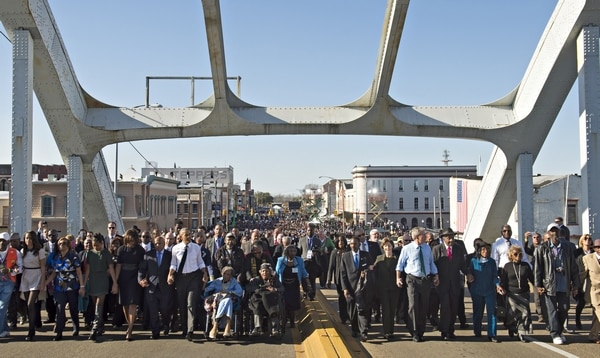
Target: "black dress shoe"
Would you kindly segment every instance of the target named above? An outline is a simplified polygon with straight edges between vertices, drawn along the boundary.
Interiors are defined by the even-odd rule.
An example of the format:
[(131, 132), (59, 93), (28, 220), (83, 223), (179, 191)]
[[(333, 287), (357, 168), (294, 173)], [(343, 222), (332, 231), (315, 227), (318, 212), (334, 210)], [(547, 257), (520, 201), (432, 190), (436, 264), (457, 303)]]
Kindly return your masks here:
[(169, 329), (165, 329), (163, 332), (163, 334), (164, 336), (168, 336), (169, 334)]
[(469, 324), (465, 323), (461, 323), (460, 326), (461, 329), (465, 329), (469, 328)]
[(192, 332), (188, 332), (186, 336), (186, 339), (191, 342), (193, 339), (193, 334)]
[(361, 337), (361, 341), (363, 342), (365, 342), (369, 339), (368, 338), (367, 334), (362, 334)]
[(27, 341), (32, 341), (34, 340), (34, 336), (28, 335), (25, 337), (26, 342)]
[(76, 337), (79, 336), (79, 331), (77, 330), (75, 331), (73, 331), (72, 336)]
[(96, 341), (97, 339), (97, 332), (95, 331), (93, 331), (91, 335), (88, 338), (88, 340)]
[(423, 342), (423, 340), (420, 336), (416, 335), (414, 335), (412, 339), (415, 342)]
[(47, 319), (42, 322), (46, 324), (52, 323), (56, 323), (54, 319)]
[(153, 334), (148, 338), (155, 340), (159, 339), (160, 337), (160, 335), (158, 334)]
[(449, 333), (448, 332), (447, 337), (452, 340), (456, 339), (456, 335), (453, 333)]
[(61, 341), (63, 337), (62, 338), (62, 334), (60, 334), (56, 335), (53, 339), (53, 341)]

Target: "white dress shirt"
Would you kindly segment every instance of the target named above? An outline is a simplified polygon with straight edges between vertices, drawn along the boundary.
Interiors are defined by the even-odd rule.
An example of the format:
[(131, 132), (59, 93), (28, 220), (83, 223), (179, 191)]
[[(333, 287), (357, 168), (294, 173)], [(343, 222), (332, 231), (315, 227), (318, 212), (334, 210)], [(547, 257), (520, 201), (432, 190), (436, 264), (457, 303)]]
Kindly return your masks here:
[[(202, 269), (206, 267), (201, 254), (201, 250), (200, 246), (195, 243), (191, 242), (186, 246), (188, 246), (187, 255), (185, 263), (180, 273), (187, 274)], [(185, 243), (181, 242), (181, 243), (174, 245), (172, 249), (172, 256), (170, 268), (176, 271), (178, 270), (180, 263), (183, 257), (186, 245)]]

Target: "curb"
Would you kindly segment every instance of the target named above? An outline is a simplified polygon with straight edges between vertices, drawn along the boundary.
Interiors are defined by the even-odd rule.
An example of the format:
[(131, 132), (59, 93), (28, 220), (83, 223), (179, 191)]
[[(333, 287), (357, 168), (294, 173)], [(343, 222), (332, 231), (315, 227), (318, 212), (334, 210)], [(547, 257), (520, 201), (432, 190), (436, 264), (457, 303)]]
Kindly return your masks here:
[(302, 308), (299, 310), (298, 337), (293, 337), (295, 342), (301, 343), (297, 346), (296, 353), (296, 357), (338, 357), (342, 358), (361, 357), (371, 357), (358, 341), (349, 335), (347, 327), (341, 324), (337, 315), (323, 294), (319, 291), (316, 291), (316, 301), (303, 300)]

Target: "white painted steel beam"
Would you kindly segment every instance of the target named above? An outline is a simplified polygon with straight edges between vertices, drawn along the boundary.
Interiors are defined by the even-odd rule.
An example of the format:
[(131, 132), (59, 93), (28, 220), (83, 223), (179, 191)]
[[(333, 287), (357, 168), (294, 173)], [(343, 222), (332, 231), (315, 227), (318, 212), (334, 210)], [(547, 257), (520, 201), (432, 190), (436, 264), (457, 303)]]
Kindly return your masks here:
[(577, 41), (577, 46), (579, 81), (580, 116), (579, 120), (580, 136), (580, 152), (582, 187), (581, 207), (588, 208), (582, 213), (582, 233), (590, 233), (595, 239), (600, 233), (600, 187), (597, 182), (600, 177), (600, 145), (599, 140), (600, 118), (600, 104), (598, 100), (600, 96), (600, 56), (599, 52), (600, 30), (598, 26), (587, 26), (582, 29)]
[(11, 214), (10, 233), (24, 233), (31, 229), (32, 199), (32, 141), (33, 113), (33, 80), (34, 73), (33, 69), (34, 55), (33, 41), (28, 30), (15, 30), (13, 38), (13, 61), (12, 98), (13, 102), (12, 111), (12, 148), (10, 212)]
[[(505, 97), (493, 103), (476, 106), (415, 106), (405, 105), (389, 96), (389, 89), (410, 0), (390, 0), (386, 11), (375, 72), (371, 85), (359, 99), (346, 105), (326, 107), (261, 107), (246, 103), (234, 95), (228, 87), (220, 4), (218, 0), (202, 0), (214, 94), (208, 99), (190, 108), (118, 108), (99, 102), (85, 92), (78, 83), (46, 0), (13, 0), (0, 3), (0, 19), (11, 36), (16, 28), (30, 29), (35, 46), (35, 90), (64, 159), (74, 154), (81, 158), (83, 170), (84, 214), (87, 220), (91, 211), (100, 209), (87, 207), (88, 198), (102, 197), (106, 208), (113, 207), (103, 188), (110, 185), (107, 171), (101, 170), (106, 164), (92, 165), (100, 149), (107, 145), (120, 142), (159, 138), (174, 138), (216, 136), (292, 134), (349, 134), (459, 138), (489, 141), (497, 146), (485, 174), (482, 191), (474, 210), (479, 214), (468, 223), (466, 238), (483, 237), (490, 240), (498, 235), (498, 228), (506, 222), (517, 198), (516, 168), (519, 155), (529, 152), (534, 162), (559, 111), (577, 76), (577, 62), (576, 39), (582, 28), (589, 23), (600, 23), (600, 0), (559, 0), (519, 86)], [(104, 223), (111, 214), (94, 212)], [(537, 136), (527, 136), (534, 131)]]

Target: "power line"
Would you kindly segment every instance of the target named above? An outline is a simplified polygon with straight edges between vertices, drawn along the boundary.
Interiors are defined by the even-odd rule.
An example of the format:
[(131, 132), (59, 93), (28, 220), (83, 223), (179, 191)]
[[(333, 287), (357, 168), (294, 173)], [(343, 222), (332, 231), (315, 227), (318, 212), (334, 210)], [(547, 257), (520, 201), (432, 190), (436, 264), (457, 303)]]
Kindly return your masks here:
[(12, 42), (6, 34), (2, 31), (0, 31), (0, 35), (1, 33), (5, 39), (6, 38), (7, 41), (12, 44)]
[(150, 164), (155, 171), (156, 174), (158, 174), (158, 168), (156, 167), (134, 146), (132, 142), (129, 141), (128, 143), (132, 146), (135, 151), (144, 159), (146, 163)]

